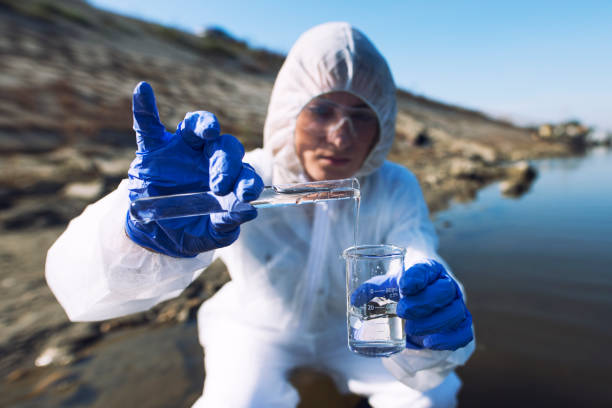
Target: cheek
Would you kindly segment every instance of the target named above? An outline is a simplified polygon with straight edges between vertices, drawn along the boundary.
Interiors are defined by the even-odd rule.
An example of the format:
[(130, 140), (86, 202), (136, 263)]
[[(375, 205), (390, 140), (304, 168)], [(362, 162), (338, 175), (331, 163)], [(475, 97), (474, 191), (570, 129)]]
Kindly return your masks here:
[(313, 138), (299, 130), (299, 127), (295, 132), (294, 142), (295, 148), (296, 153), (300, 161), (304, 164), (308, 159), (308, 158), (313, 156), (315, 151), (317, 147), (317, 143)]
[(317, 161), (314, 148), (307, 148), (301, 152), (298, 156), (303, 168), (307, 175), (316, 180), (318, 176), (319, 178), (320, 167)]
[(360, 142), (353, 145), (353, 151), (355, 152), (355, 156), (359, 158), (360, 166), (364, 162), (367, 157), (376, 144), (378, 138), (376, 134), (372, 136), (367, 136), (363, 138)]

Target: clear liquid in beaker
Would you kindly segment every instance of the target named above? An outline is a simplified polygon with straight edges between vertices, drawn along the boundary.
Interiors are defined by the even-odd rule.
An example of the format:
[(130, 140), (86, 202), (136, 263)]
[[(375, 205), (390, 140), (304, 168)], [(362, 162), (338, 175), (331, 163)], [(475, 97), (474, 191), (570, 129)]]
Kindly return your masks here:
[(391, 355), (400, 351), (405, 347), (405, 339), (403, 333), (403, 324), (402, 319), (397, 316), (396, 312), (397, 302), (381, 297), (375, 297), (366, 304), (360, 307), (350, 306), (348, 316), (348, 337), (349, 349), (354, 352), (367, 356), (376, 357), (382, 357)]

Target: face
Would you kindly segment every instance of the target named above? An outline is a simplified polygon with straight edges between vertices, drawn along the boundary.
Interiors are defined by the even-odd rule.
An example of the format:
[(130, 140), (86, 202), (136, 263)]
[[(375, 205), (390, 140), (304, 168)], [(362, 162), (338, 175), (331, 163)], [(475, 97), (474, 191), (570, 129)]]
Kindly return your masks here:
[(295, 136), (295, 146), (296, 152), (307, 175), (313, 181), (348, 178), (354, 176), (361, 167), (369, 153), (378, 140), (379, 126), (377, 116), (361, 98), (346, 92), (334, 92), (317, 97), (304, 107), (297, 118)]

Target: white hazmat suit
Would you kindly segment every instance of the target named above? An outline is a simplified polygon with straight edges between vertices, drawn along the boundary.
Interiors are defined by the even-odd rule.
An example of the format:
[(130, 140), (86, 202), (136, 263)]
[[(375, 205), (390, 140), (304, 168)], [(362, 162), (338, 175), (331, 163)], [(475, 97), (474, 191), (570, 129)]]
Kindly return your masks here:
[[(455, 351), (405, 350), (388, 358), (364, 358), (347, 350), (345, 279), (342, 250), (354, 244), (354, 204), (351, 200), (260, 211), (256, 220), (242, 225), (240, 237), (235, 243), (214, 253), (227, 265), (232, 280), (202, 306), (198, 314), (200, 340), (205, 349), (206, 380), (203, 394), (196, 407), (295, 407), (300, 398), (286, 377), (290, 369), (306, 365), (328, 372), (341, 390), (368, 396), (372, 407), (407, 407), (454, 406), (460, 382), (452, 370), (466, 361), (474, 350), (474, 342)], [(438, 259), (435, 234), (416, 178), (407, 169), (384, 160), (393, 142), (396, 112), (394, 83), (385, 60), (365, 36), (346, 23), (327, 23), (304, 32), (290, 52), (275, 82), (264, 131), (264, 147), (247, 153), (244, 160), (254, 167), (266, 185), (304, 181), (305, 175), (294, 146), (295, 123), (302, 108), (313, 98), (332, 91), (347, 91), (363, 99), (378, 115), (380, 130), (378, 140), (357, 175), (362, 186), (358, 243), (388, 243), (406, 247), (406, 268), (424, 258)], [(73, 221), (48, 252), (46, 271), (49, 285), (72, 320), (101, 320), (145, 310), (162, 301), (178, 295), (214, 259), (211, 251), (185, 260), (148, 251), (132, 242), (124, 232), (125, 215), (129, 204), (127, 181), (123, 181), (116, 190), (87, 209)]]

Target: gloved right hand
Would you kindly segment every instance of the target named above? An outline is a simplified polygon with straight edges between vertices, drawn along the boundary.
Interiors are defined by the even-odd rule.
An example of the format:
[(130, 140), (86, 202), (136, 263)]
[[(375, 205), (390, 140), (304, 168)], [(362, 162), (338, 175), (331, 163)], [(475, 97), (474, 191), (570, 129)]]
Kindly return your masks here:
[[(133, 92), (133, 116), (138, 148), (136, 156), (128, 171), (130, 196), (131, 201), (145, 197), (212, 190), (216, 195), (224, 196), (234, 193), (229, 200), (248, 202), (257, 198), (263, 189), (263, 182), (250, 165), (242, 162), (244, 151), (242, 144), (234, 137), (226, 134), (220, 135), (219, 123), (213, 114), (205, 111), (189, 112), (178, 126), (175, 134), (168, 133), (160, 120), (152, 87), (147, 82), (140, 82)], [(240, 224), (256, 217), (257, 213), (254, 207), (251, 211), (232, 212), (142, 223), (133, 219), (128, 210), (125, 228), (127, 235), (136, 243), (151, 250), (175, 257), (193, 257), (199, 253), (229, 245), (238, 238)], [(226, 203), (231, 209), (233, 203)]]
[(440, 263), (434, 260), (429, 260), (416, 264), (404, 271), (399, 277), (383, 275), (373, 277), (357, 288), (351, 295), (351, 304), (360, 307), (376, 297), (383, 297), (397, 302), (397, 315), (405, 320), (406, 348), (416, 349), (453, 350), (466, 346), (474, 337), (472, 329), (472, 317), (465, 304), (462, 293), (457, 283)]

